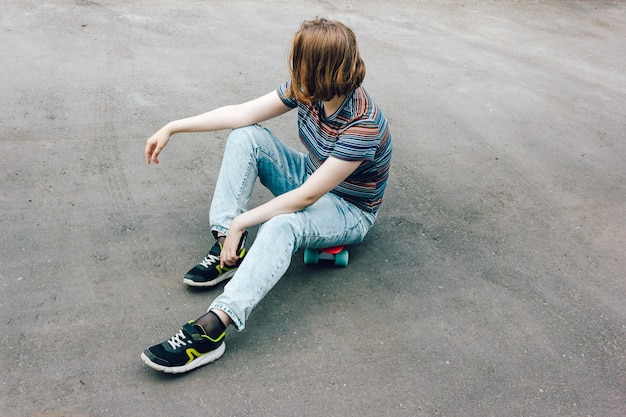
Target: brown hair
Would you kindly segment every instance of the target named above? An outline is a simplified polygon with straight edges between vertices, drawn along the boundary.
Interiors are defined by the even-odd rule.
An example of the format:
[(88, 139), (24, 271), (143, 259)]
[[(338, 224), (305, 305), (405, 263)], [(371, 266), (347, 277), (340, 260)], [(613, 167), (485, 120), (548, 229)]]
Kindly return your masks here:
[(345, 95), (359, 87), (363, 81), (365, 74), (365, 65), (360, 56), (355, 35), (351, 29), (339, 22), (334, 22), (319, 17), (314, 20), (303, 22), (293, 40), (290, 57), (291, 83), (291, 91), (286, 92), (289, 97), (295, 97), (299, 101), (307, 103), (330, 100), (336, 96)]

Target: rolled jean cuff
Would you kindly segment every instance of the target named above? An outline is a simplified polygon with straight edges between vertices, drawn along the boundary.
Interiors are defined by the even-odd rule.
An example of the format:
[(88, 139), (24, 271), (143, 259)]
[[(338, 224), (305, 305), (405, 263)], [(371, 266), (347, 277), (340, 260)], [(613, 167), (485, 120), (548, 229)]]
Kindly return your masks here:
[(213, 302), (210, 306), (207, 312), (213, 309), (217, 309), (222, 311), (228, 315), (231, 319), (235, 327), (240, 331), (244, 330), (245, 326), (243, 322), (234, 312), (230, 307), (220, 302)]
[(228, 231), (228, 229), (223, 227), (214, 225), (213, 227), (212, 225), (212, 231), (213, 235), (217, 240), (218, 234), (219, 233), (220, 233), (224, 235), (227, 235)]

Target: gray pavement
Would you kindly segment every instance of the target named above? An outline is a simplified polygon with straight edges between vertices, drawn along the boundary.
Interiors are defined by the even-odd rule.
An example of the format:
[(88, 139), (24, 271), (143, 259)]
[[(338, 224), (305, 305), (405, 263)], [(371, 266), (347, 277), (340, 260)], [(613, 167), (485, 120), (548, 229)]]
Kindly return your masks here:
[[(63, 1), (31, 2), (4, 0), (0, 17), (0, 170), (2, 177), (0, 204), (0, 369), (0, 415), (12, 416), (626, 416), (626, 49), (626, 3), (607, 1), (315, 1)], [(228, 333), (226, 353), (219, 361), (183, 376), (165, 376), (145, 367), (138, 357), (144, 348), (171, 336), (184, 321), (197, 317), (220, 291), (191, 291), (181, 283), (182, 276), (209, 247), (208, 209), (227, 132), (176, 136), (165, 149), (158, 167), (143, 161), (144, 141), (165, 122), (269, 92), (287, 78), (288, 42), (302, 20), (318, 15), (340, 20), (355, 29), (368, 70), (365, 85), (388, 115), (395, 141), (394, 165), (385, 205), (367, 241), (352, 248), (349, 268), (305, 267), (298, 251), (286, 276), (254, 312), (245, 331)], [(266, 124), (289, 143), (297, 146), (294, 114)], [(260, 189), (255, 204), (269, 197)]]

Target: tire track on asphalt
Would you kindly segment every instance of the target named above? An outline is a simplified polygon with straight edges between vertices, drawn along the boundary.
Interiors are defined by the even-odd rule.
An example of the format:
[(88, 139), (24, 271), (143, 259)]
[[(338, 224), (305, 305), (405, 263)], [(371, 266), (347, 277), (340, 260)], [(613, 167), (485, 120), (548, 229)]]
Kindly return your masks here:
[[(88, 28), (95, 26), (93, 34), (96, 38), (100, 48), (99, 60), (100, 64), (91, 79), (97, 80), (93, 86), (94, 102), (92, 120), (94, 132), (94, 155), (90, 157), (92, 169), (96, 172), (89, 173), (101, 186), (99, 199), (102, 225), (110, 230), (97, 232), (114, 239), (125, 248), (118, 253), (118, 249), (111, 249), (111, 242), (102, 242), (100, 252), (91, 255), (97, 260), (102, 258), (101, 262), (110, 262), (109, 257), (115, 255), (124, 257), (121, 264), (130, 263), (134, 264), (133, 269), (148, 270), (152, 267), (149, 262), (150, 254), (140, 236), (145, 219), (141, 216), (136, 215), (139, 211), (127, 177), (127, 170), (121, 157), (124, 145), (123, 137), (125, 126), (129, 119), (124, 113), (125, 105), (123, 88), (128, 79), (134, 60), (134, 55), (128, 45), (132, 44), (133, 28), (128, 19), (112, 8), (90, 1), (76, 2), (74, 9), (73, 24), (78, 20)], [(103, 236), (94, 236), (94, 239), (101, 240)]]
[(136, 212), (136, 205), (120, 161), (120, 153), (118, 127), (120, 123), (120, 97), (116, 88), (120, 83), (120, 59), (132, 58), (132, 54), (126, 45), (132, 35), (132, 31), (126, 20), (108, 8), (88, 2), (85, 7), (98, 7), (98, 12), (111, 22), (107, 25), (110, 30), (110, 36), (107, 40), (107, 63), (101, 67), (100, 84), (97, 88), (96, 111), (96, 125), (100, 133), (96, 136), (97, 147), (102, 158), (98, 166), (105, 178), (106, 188), (106, 195), (111, 197), (109, 203), (116, 212), (124, 217), (128, 211)]
[[(134, 33), (133, 22), (112, 7), (102, 5), (92, 2), (86, 2), (83, 7), (97, 11), (98, 24), (107, 27), (104, 31), (98, 31), (98, 35), (105, 34), (103, 53), (105, 57), (96, 77), (99, 81), (95, 89), (95, 126), (98, 131), (94, 140), (101, 160), (96, 162), (97, 174), (103, 178), (104, 203), (107, 208), (105, 221), (109, 229), (108, 235), (118, 239), (122, 249), (108, 249), (121, 259), (119, 264), (139, 272), (138, 276), (143, 278), (146, 273), (150, 276), (152, 284), (175, 285), (168, 275), (157, 277), (154, 273), (159, 264), (154, 260), (164, 256), (165, 248), (149, 243), (150, 239), (146, 236), (145, 227), (151, 214), (144, 215), (138, 206), (128, 180), (129, 170), (125, 168), (121, 155), (125, 152), (127, 129), (126, 124), (134, 120), (125, 113), (127, 107), (125, 87), (130, 83), (135, 61), (134, 53), (128, 45), (132, 45)], [(152, 285), (146, 285), (144, 280), (141, 285), (145, 292), (149, 288), (160, 293), (161, 289)], [(133, 144), (133, 152), (137, 151)]]

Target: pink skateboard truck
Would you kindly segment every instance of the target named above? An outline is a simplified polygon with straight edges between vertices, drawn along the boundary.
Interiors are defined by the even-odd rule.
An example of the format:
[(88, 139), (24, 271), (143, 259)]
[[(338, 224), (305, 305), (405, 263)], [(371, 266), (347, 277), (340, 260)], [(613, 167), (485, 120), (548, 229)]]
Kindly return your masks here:
[(305, 248), (304, 253), (304, 264), (311, 265), (318, 264), (320, 260), (329, 261), (333, 262), (335, 266), (346, 267), (348, 264), (349, 258), (349, 254), (344, 245), (341, 245), (333, 247), (320, 249)]

